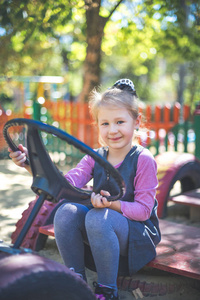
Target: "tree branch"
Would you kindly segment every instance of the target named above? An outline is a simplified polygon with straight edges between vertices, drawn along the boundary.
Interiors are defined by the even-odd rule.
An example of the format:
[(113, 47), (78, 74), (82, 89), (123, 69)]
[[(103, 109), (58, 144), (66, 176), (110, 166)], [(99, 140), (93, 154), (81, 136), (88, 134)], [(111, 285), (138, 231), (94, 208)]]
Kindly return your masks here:
[(111, 11), (108, 17), (106, 18), (107, 20), (111, 18), (112, 15), (118, 7), (124, 0), (120, 0)]

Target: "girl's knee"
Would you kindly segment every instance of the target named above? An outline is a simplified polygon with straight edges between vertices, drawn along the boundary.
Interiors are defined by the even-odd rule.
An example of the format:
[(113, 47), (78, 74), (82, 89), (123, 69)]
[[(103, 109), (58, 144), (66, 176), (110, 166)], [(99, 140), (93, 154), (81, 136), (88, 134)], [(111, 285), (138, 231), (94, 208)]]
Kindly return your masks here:
[(85, 226), (88, 233), (88, 231), (92, 232), (101, 231), (106, 227), (107, 220), (106, 222), (106, 213), (107, 209), (106, 208), (100, 209), (95, 209), (95, 208), (91, 210), (87, 213), (85, 220)]
[(62, 205), (61, 205), (56, 212), (54, 218), (54, 225), (57, 227), (64, 226), (67, 224), (68, 226), (70, 222), (74, 222), (74, 221), (77, 217), (78, 212), (78, 208), (76, 204), (70, 203), (66, 203)]
[(59, 217), (63, 215), (64, 214), (68, 213), (73, 212), (74, 209), (75, 211), (75, 207), (73, 207), (73, 204), (69, 203), (65, 203), (61, 205), (57, 210), (55, 214), (56, 217)]
[[(63, 227), (64, 222), (65, 224), (65, 220), (67, 217), (67, 212), (70, 211), (70, 205), (68, 204), (64, 204), (60, 206), (57, 210), (54, 217), (54, 224), (56, 227), (60, 225), (61, 223)], [(69, 210), (68, 208), (69, 206)]]

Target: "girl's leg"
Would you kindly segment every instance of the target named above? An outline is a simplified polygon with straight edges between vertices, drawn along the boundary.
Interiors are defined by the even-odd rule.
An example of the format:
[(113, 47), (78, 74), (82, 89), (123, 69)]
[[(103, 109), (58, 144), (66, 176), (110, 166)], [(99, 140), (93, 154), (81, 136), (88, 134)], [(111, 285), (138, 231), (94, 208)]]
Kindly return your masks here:
[(57, 209), (54, 219), (54, 225), (55, 237), (58, 248), (61, 256), (66, 266), (70, 268), (74, 268), (75, 272), (81, 274), (86, 281), (85, 271), (84, 258), (84, 247), (83, 240), (87, 241), (87, 236), (85, 228), (85, 217), (89, 209), (85, 206), (80, 204), (74, 203), (66, 203), (61, 206)]
[(119, 263), (119, 258), (120, 254), (124, 256), (128, 255), (128, 240), (129, 228), (127, 219), (121, 214), (113, 210), (104, 208), (106, 209), (93, 209), (88, 212), (86, 218), (85, 222), (89, 243), (91, 248), (95, 263), (97, 271), (98, 277), (98, 283), (103, 285), (108, 286), (117, 291), (117, 278)]

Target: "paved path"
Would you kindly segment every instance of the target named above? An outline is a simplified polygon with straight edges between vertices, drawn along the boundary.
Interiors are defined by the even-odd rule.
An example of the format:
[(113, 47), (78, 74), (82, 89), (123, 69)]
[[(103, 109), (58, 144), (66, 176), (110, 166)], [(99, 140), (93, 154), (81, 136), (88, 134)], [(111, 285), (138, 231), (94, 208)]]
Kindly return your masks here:
[[(22, 212), (28, 207), (28, 203), (36, 197), (30, 188), (32, 180), (31, 176), (24, 170), (16, 166), (9, 160), (0, 160), (0, 238), (6, 242), (10, 243), (10, 236), (15, 228), (15, 224), (21, 217)], [(120, 295), (121, 299), (128, 300), (141, 299), (139, 295), (133, 296), (130, 290), (138, 288), (143, 291), (150, 291), (143, 293), (146, 295), (145, 299), (154, 300), (158, 299), (163, 300), (200, 300), (200, 292), (197, 288), (196, 282), (189, 279), (153, 269), (145, 268), (139, 272), (132, 278), (126, 278), (121, 281), (121, 288)], [(40, 254), (50, 258), (61, 263), (61, 259), (56, 247), (54, 239), (49, 238), (45, 247), (40, 253)], [(88, 271), (88, 281), (91, 285), (93, 280), (96, 280), (96, 273)]]

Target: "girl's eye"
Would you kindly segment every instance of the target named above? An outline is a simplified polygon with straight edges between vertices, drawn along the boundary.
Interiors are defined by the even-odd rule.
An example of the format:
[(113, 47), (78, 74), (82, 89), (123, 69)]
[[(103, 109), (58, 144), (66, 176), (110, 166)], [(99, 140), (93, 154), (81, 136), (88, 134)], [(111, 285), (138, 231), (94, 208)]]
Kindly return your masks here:
[(125, 122), (121, 120), (121, 121), (116, 122), (119, 124), (123, 124)]
[(107, 126), (108, 124), (108, 122), (105, 122), (100, 125), (104, 126)]

